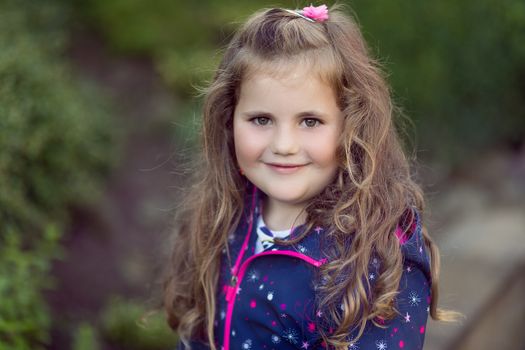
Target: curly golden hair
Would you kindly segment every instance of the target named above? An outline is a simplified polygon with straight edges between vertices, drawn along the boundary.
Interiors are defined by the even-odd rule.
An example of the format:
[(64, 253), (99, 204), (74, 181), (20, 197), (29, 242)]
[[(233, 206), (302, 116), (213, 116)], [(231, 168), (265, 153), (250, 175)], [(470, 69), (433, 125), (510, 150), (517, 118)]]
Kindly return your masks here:
[[(393, 301), (397, 293), (402, 272), (403, 259), (398, 238), (393, 233), (400, 220), (407, 216), (407, 209), (414, 208), (420, 213), (424, 212), (423, 192), (410, 176), (410, 167), (393, 120), (395, 109), (391, 101), (390, 92), (378, 63), (372, 58), (358, 26), (352, 18), (344, 13), (338, 4), (330, 8), (330, 19), (321, 23), (312, 23), (281, 9), (265, 9), (253, 14), (236, 33), (227, 47), (213, 80), (206, 89), (202, 115), (202, 167), (178, 217), (178, 228), (164, 287), (164, 305), (169, 324), (186, 344), (192, 337), (207, 340), (213, 350), (216, 292), (221, 252), (227, 245), (227, 236), (236, 227), (243, 209), (243, 199), (246, 193), (245, 183), (239, 173), (234, 150), (232, 120), (242, 81), (251, 74), (262, 72), (279, 75), (289, 70), (292, 65), (305, 64), (335, 90), (339, 107), (344, 115), (344, 128), (338, 152), (339, 168), (335, 181), (307, 205), (307, 226), (323, 225), (334, 243), (331, 250), (333, 255), (319, 272), (326, 283), (321, 286), (319, 302), (338, 327), (329, 334), (321, 328), (320, 333), (327, 344), (339, 349), (349, 347), (348, 332), (358, 329), (360, 337), (366, 323), (377, 318), (390, 319), (397, 315)], [(438, 293), (439, 253), (437, 248), (423, 227), (425, 244), (430, 253), (432, 282), (431, 317), (438, 320), (450, 320), (456, 318), (456, 313), (437, 309)], [(368, 266), (372, 254), (382, 260), (382, 270), (373, 287), (367, 284)], [(278, 241), (281, 245), (294, 244), (304, 237), (298, 237), (292, 241)], [(350, 237), (352, 245), (345, 244)], [(344, 307), (340, 313), (341, 299)]]

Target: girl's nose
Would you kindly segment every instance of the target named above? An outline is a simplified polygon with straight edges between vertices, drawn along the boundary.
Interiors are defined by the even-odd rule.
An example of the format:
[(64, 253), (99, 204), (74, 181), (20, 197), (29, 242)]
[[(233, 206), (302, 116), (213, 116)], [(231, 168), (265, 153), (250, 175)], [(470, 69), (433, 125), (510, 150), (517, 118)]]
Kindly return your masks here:
[(294, 132), (290, 128), (282, 126), (276, 129), (272, 136), (271, 145), (271, 151), (275, 154), (283, 155), (287, 155), (294, 154), (298, 152), (300, 147), (300, 142)]

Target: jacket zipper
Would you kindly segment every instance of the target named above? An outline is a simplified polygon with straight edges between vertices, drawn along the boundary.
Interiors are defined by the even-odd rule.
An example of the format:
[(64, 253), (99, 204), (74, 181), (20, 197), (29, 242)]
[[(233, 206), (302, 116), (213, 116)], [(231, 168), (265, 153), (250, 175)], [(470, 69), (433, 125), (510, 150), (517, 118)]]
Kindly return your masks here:
[(323, 265), (327, 259), (317, 260), (303, 254), (293, 251), (280, 251), (276, 250), (276, 251), (261, 252), (250, 257), (243, 262), (237, 274), (233, 274), (226, 292), (227, 310), (225, 324), (223, 346), (224, 350), (229, 350), (230, 346), (231, 324), (236, 293), (241, 283), (249, 263), (254, 259), (261, 256), (274, 255), (290, 256), (301, 259), (306, 262), (317, 267)]

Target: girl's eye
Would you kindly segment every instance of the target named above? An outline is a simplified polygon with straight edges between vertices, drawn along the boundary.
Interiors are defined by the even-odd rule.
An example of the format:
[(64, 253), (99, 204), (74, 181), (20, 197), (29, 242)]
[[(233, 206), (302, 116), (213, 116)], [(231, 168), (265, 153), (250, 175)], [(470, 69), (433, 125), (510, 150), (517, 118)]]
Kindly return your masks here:
[(321, 122), (317, 119), (313, 118), (307, 118), (303, 120), (304, 125), (309, 128), (311, 128), (319, 125), (320, 123)]
[(252, 119), (252, 122), (257, 125), (260, 126), (264, 126), (269, 124), (270, 122), (270, 118), (262, 116), (258, 117), (256, 117)]

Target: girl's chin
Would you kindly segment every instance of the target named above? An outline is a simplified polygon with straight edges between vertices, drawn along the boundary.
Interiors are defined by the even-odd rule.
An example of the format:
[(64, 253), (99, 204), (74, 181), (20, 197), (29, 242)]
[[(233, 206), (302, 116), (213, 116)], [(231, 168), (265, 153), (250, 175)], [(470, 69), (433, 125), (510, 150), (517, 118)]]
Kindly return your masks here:
[(282, 205), (293, 206), (301, 206), (305, 204), (311, 197), (304, 193), (285, 193), (274, 190), (267, 194), (269, 200), (273, 201)]

